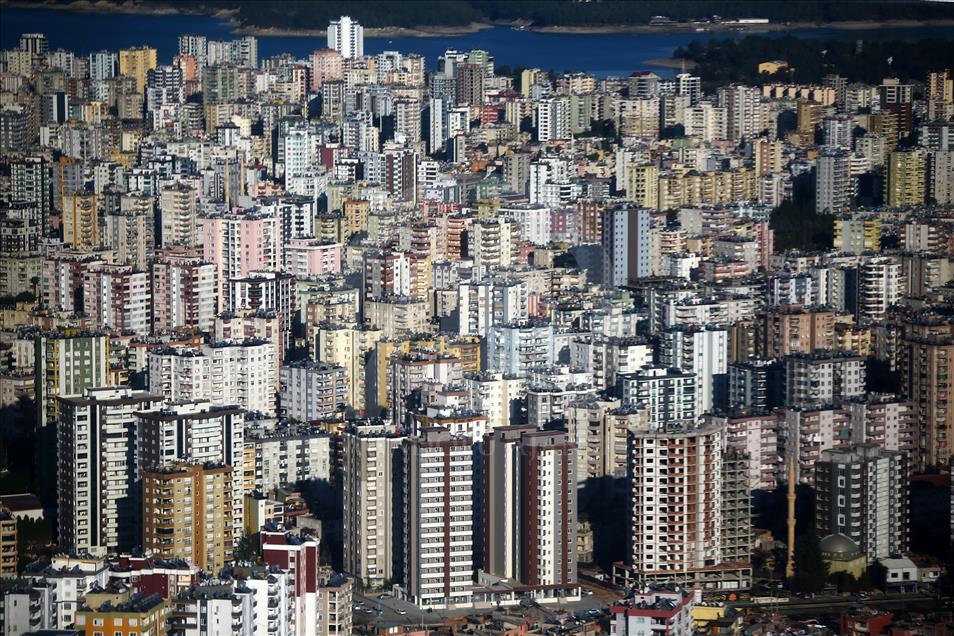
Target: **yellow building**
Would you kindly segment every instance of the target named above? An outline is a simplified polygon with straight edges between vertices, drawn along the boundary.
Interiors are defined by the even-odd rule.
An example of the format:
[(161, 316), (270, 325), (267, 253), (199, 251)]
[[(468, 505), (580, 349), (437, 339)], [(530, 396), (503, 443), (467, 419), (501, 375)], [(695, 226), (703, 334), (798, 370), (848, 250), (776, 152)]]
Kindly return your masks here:
[(884, 182), (884, 204), (889, 207), (898, 207), (924, 204), (926, 192), (926, 152), (922, 149), (896, 151), (891, 153), (887, 166), (887, 172)]
[(765, 73), (770, 75), (784, 69), (788, 69), (789, 65), (787, 61), (777, 60), (772, 61), (767, 61), (758, 64), (758, 73)]
[(344, 367), (348, 372), (349, 406), (360, 412), (366, 409), (366, 370), (369, 354), (374, 348), (376, 342), (384, 337), (382, 328), (342, 325), (329, 325), (320, 327), (316, 340), (316, 360)]
[(656, 209), (658, 204), (659, 167), (653, 164), (627, 166), (625, 188), (627, 195), (627, 199), (633, 202), (640, 207)]
[(366, 200), (348, 198), (344, 200), (343, 207), (345, 222), (345, 232), (347, 237), (358, 232), (367, 232), (370, 212), (370, 201)]
[(243, 527), (246, 534), (253, 535), (258, 534), (267, 523), (274, 523), (279, 524), (284, 522), (285, 504), (256, 491), (246, 494), (244, 498), (243, 515)]
[(17, 543), (17, 520), (8, 509), (0, 506), (0, 578), (16, 578), (18, 571), (17, 562), (18, 558)]
[(163, 558), (182, 558), (210, 572), (217, 572), (232, 559), (233, 547), (234, 502), (232, 468), (224, 465), (196, 465), (183, 463), (143, 472), (142, 477), (143, 501), (143, 548)]
[(63, 216), (62, 220), (64, 239), (64, 243), (74, 247), (95, 247), (99, 245), (98, 207), (96, 194), (76, 193), (63, 195)]
[(532, 85), (538, 82), (543, 72), (537, 68), (528, 68), (521, 71), (520, 86), (521, 94), (525, 97), (529, 97)]
[(868, 326), (859, 326), (854, 324), (840, 323), (836, 323), (835, 328), (836, 348), (840, 350), (851, 351), (862, 356), (869, 356), (873, 354), (873, 348), (874, 342), (872, 328)]
[(157, 50), (154, 48), (144, 46), (139, 48), (124, 49), (119, 51), (119, 71), (120, 75), (133, 78), (135, 80), (138, 92), (143, 93), (146, 85), (148, 71), (157, 67)]
[(394, 339), (381, 339), (374, 344), (374, 368), (368, 371), (373, 374), (375, 389), (373, 400), (378, 409), (391, 408), (390, 393), (390, 357), (396, 354), (423, 353), (434, 353), (453, 356), (460, 360), (461, 368), (463, 374), (480, 372), (480, 338), (465, 336), (451, 340), (442, 335), (431, 338), (418, 336)]
[(74, 629), (85, 636), (101, 636), (105, 634), (112, 636), (164, 636), (168, 633), (167, 618), (169, 611), (166, 601), (156, 593), (146, 597), (140, 594), (130, 596), (128, 592), (117, 594), (110, 593), (86, 595), (86, 605), (76, 612)]
[(757, 199), (758, 193), (758, 178), (754, 170), (747, 168), (740, 168), (730, 171), (716, 171), (700, 173), (693, 171), (675, 171), (659, 178), (658, 187), (658, 209), (667, 210), (689, 205), (710, 205), (727, 204)]
[(834, 235), (833, 246), (836, 251), (852, 253), (862, 253), (868, 251), (879, 251), (881, 247), (882, 224), (880, 218), (875, 217), (867, 218), (839, 218), (834, 221)]

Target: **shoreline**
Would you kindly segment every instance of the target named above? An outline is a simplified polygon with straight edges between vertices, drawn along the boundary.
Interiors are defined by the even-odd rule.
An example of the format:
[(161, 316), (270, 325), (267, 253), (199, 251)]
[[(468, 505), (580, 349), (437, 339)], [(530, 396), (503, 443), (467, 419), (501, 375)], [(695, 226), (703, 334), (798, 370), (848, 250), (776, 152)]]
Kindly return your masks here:
[(642, 63), (648, 66), (654, 66), (668, 69), (681, 70), (684, 68), (688, 70), (695, 68), (698, 64), (694, 61), (682, 58), (674, 58), (655, 58), (644, 60)]
[[(896, 19), (890, 20), (866, 20), (831, 22), (798, 22), (755, 24), (739, 24), (679, 23), (660, 25), (637, 24), (621, 25), (584, 25), (535, 27), (525, 22), (492, 23), (478, 22), (462, 25), (365, 28), (365, 36), (373, 39), (396, 38), (419, 38), (466, 35), (492, 28), (519, 28), (528, 32), (551, 34), (597, 35), (604, 34), (663, 34), (762, 33), (824, 29), (855, 31), (902, 28), (954, 27), (954, 18), (937, 20)], [(74, 0), (70, 2), (52, 2), (48, 0), (0, 0), (0, 8), (47, 10), (94, 14), (120, 13), (125, 14), (162, 16), (185, 15), (202, 15), (227, 22), (234, 34), (263, 37), (326, 38), (327, 28), (292, 29), (246, 25), (237, 19), (237, 9), (218, 9), (211, 11), (200, 6), (184, 6), (178, 3), (131, 0), (120, 2), (113, 0)], [(650, 60), (656, 66), (668, 66), (661, 60)], [(681, 62), (671, 62), (679, 67)]]
[[(475, 33), (485, 29), (494, 28), (495, 25), (487, 23), (473, 23), (462, 26), (403, 27), (364, 28), (365, 38), (375, 39), (394, 38), (420, 38), (465, 35)], [(234, 33), (259, 37), (326, 37), (328, 29), (281, 29), (273, 27), (244, 26), (232, 17), (229, 20)]]
[(530, 27), (528, 30), (542, 33), (592, 35), (605, 34), (651, 34), (736, 33), (740, 32), (756, 34), (760, 33), (824, 29), (852, 31), (857, 30), (873, 30), (889, 28), (911, 28), (954, 27), (954, 19), (928, 20), (895, 19), (897, 20), (867, 20), (832, 22), (798, 22), (755, 24), (728, 24), (682, 23), (658, 26), (640, 24), (624, 25)]

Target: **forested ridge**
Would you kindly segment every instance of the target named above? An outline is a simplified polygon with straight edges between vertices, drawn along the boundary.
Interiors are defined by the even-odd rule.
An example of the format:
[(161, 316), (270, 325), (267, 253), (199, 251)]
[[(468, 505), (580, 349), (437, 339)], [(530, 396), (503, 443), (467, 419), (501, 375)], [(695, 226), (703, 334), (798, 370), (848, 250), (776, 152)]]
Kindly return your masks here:
[[(800, 0), (796, 2), (776, 0), (731, 0), (724, 2), (705, 0), (596, 0), (585, 2), (577, 0), (372, 0), (288, 0), (280, 2), (263, 0), (191, 0), (173, 3), (148, 0), (113, 0), (118, 4), (135, 1), (138, 5), (163, 4), (181, 7), (185, 4), (200, 12), (228, 9), (235, 11), (235, 18), (245, 26), (264, 28), (295, 29), (318, 29), (326, 27), (330, 20), (347, 13), (368, 28), (461, 26), (476, 22), (491, 23), (524, 23), (539, 27), (552, 26), (591, 26), (647, 24), (652, 17), (660, 15), (679, 21), (707, 19), (716, 14), (726, 19), (764, 17), (776, 22), (835, 22), (839, 21), (954, 18), (954, 5), (918, 0)], [(55, 0), (68, 3), (74, 0)]]
[[(782, 80), (791, 80), (798, 83), (819, 83), (826, 74), (840, 74), (852, 82), (878, 84), (886, 77), (896, 77), (923, 81), (927, 71), (954, 67), (954, 37), (918, 39), (916, 45), (911, 41), (872, 39), (828, 39), (808, 40), (792, 36), (770, 37), (752, 35), (738, 40), (715, 39), (704, 42), (696, 40), (674, 52), (673, 57), (687, 59), (697, 63), (693, 72), (703, 77), (707, 84), (714, 86), (737, 82), (751, 85)], [(790, 67), (772, 76), (758, 73), (758, 63), (775, 59), (787, 61)]]

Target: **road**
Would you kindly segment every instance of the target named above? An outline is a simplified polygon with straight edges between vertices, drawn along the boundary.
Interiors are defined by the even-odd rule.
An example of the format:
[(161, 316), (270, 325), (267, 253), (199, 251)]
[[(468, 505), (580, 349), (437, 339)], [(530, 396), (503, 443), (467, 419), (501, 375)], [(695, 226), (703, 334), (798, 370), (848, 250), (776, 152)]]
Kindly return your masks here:
[(940, 601), (937, 597), (920, 593), (896, 594), (874, 596), (864, 601), (840, 596), (834, 597), (819, 597), (810, 600), (793, 597), (789, 598), (784, 597), (777, 603), (733, 603), (735, 607), (747, 609), (764, 609), (786, 614), (807, 613), (831, 613), (826, 610), (835, 609), (842, 610), (857, 605), (899, 610), (926, 609), (939, 605)]

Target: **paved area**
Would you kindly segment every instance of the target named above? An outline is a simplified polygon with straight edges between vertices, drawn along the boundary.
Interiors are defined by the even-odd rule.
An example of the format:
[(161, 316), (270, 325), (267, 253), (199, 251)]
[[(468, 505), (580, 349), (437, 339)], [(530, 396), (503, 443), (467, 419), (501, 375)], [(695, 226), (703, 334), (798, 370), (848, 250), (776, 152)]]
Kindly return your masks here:
[[(477, 609), (471, 608), (448, 610), (439, 609), (423, 610), (408, 602), (389, 596), (381, 597), (383, 593), (367, 593), (363, 595), (355, 594), (353, 615), (355, 624), (366, 624), (431, 625), (442, 624), (447, 617), (461, 617), (471, 615), (486, 615), (498, 610), (494, 608)], [(600, 593), (585, 595), (578, 601), (555, 604), (535, 605), (545, 613), (567, 611), (582, 616), (596, 616), (603, 613), (607, 607), (607, 601), (603, 600), (605, 590)], [(510, 608), (503, 607), (498, 611), (519, 613), (521, 607), (515, 606)], [(584, 582), (584, 589), (592, 587)]]

